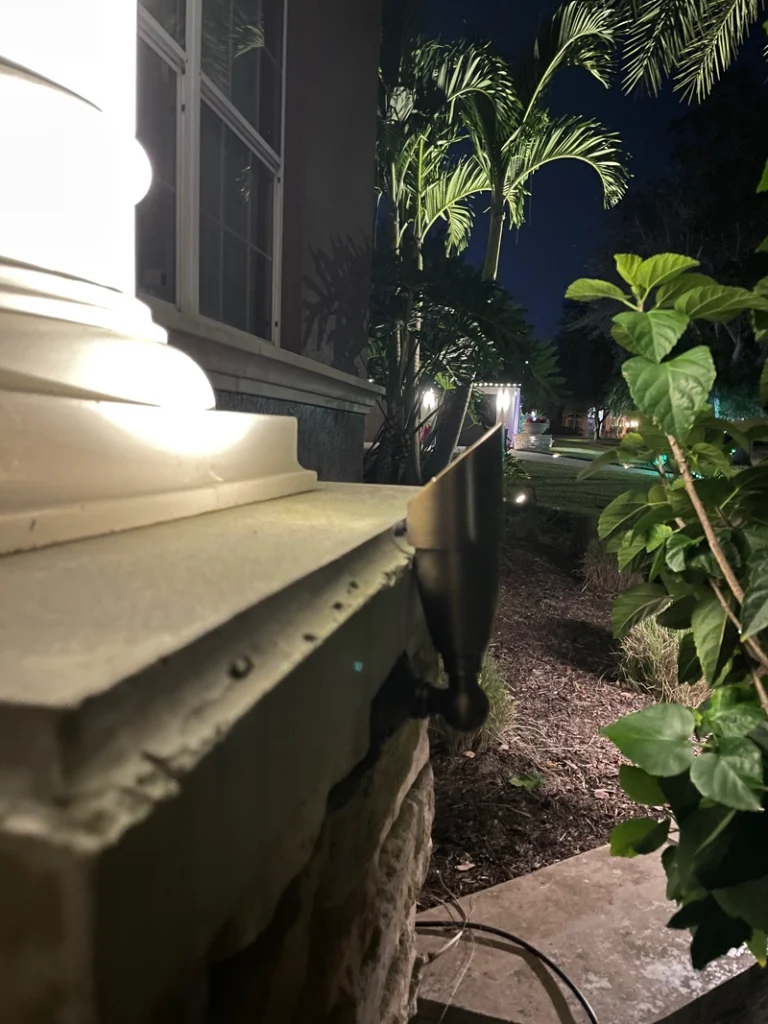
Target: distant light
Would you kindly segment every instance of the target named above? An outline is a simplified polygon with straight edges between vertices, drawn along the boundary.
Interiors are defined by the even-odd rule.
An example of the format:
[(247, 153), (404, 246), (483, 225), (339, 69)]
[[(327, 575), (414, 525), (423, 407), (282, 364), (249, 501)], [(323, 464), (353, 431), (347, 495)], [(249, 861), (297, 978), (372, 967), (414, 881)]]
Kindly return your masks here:
[(560, 453), (552, 453), (552, 457), (554, 458), (558, 458), (560, 457)]
[(432, 388), (428, 388), (424, 393), (422, 399), (422, 406), (424, 413), (429, 413), (435, 410), (438, 405), (436, 393)]
[(509, 390), (505, 389), (498, 392), (496, 398), (497, 409), (499, 413), (505, 413), (509, 410), (511, 402), (511, 396)]
[(527, 500), (527, 496), (524, 492), (520, 492), (515, 496), (514, 500), (516, 504), (524, 504)]
[(363, 661), (354, 661), (353, 666), (354, 672), (361, 673), (363, 669)]

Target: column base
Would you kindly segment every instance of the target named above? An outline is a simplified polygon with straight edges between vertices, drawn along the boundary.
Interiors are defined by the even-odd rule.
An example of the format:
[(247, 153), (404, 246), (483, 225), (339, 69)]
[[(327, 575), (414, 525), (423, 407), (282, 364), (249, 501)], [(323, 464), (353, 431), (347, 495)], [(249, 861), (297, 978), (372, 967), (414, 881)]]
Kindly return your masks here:
[(297, 460), (297, 423), (293, 418), (206, 410), (175, 410), (113, 402), (100, 402), (0, 391), (0, 555), (138, 527), (311, 490), (316, 485), (316, 473), (302, 469)]

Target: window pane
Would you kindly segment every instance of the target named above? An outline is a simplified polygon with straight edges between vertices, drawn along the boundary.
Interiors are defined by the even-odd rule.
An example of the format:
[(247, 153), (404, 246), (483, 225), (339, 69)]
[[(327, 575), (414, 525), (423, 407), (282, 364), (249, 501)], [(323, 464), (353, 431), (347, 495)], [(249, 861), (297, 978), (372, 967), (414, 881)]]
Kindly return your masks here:
[[(168, 34), (181, 46), (185, 47), (186, 13), (186, 0), (140, 0), (141, 5), (148, 11)], [(114, 0), (105, 0), (105, 2), (114, 2)]]
[(200, 235), (200, 313), (267, 339), (272, 338), (272, 280), (274, 175), (222, 120), (203, 102), (201, 113), (201, 212)]
[(238, 110), (276, 150), (280, 144), (280, 112), (282, 100), (281, 68), (283, 39), (283, 0), (203, 0), (202, 69)]
[(247, 242), (248, 235), (248, 217), (250, 198), (250, 174), (251, 154), (247, 147), (230, 130), (225, 130), (224, 171), (224, 225)]
[(271, 256), (273, 243), (273, 202), (274, 179), (271, 172), (255, 158), (252, 162), (251, 175), (251, 241), (253, 245), (266, 255)]
[(200, 225), (199, 303), (199, 313), (216, 320), (222, 320), (221, 276), (222, 270), (222, 230), (220, 222), (202, 213)]
[(250, 309), (249, 326), (250, 332), (262, 338), (268, 339), (272, 338), (272, 261), (253, 248), (251, 254)]
[(224, 322), (245, 331), (248, 327), (247, 305), (248, 301), (248, 243), (225, 230), (224, 234), (223, 257), (223, 305), (222, 318)]
[(138, 290), (174, 302), (176, 289), (176, 185), (177, 75), (147, 44), (140, 40), (138, 44), (137, 89), (137, 137), (147, 152), (152, 168), (152, 184), (148, 194), (136, 208), (137, 245), (136, 252)]

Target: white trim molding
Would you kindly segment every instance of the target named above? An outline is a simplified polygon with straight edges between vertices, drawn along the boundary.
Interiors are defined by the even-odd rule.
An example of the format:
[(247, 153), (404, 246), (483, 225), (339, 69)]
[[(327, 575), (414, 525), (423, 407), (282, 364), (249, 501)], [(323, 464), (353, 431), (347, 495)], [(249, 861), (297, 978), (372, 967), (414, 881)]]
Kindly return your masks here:
[(273, 398), (366, 414), (374, 408), (385, 392), (380, 386), (301, 355), (276, 347), (249, 334), (208, 318), (186, 314), (168, 303), (146, 296), (141, 296), (152, 311), (154, 319), (169, 332), (171, 344), (181, 348), (204, 368), (214, 388), (268, 398)]

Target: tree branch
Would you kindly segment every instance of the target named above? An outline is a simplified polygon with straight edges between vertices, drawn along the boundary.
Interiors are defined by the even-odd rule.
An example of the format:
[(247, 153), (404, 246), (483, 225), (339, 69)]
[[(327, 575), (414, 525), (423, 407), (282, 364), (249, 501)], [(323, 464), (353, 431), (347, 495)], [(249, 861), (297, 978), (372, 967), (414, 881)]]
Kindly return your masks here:
[(744, 599), (744, 591), (727, 559), (717, 538), (706, 511), (696, 489), (694, 481), (684, 454), (676, 439), (672, 435), (667, 435), (670, 446), (683, 478), (686, 492), (690, 499), (699, 520), (712, 553), (729, 587), (739, 603), (742, 604)]

